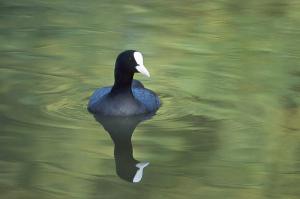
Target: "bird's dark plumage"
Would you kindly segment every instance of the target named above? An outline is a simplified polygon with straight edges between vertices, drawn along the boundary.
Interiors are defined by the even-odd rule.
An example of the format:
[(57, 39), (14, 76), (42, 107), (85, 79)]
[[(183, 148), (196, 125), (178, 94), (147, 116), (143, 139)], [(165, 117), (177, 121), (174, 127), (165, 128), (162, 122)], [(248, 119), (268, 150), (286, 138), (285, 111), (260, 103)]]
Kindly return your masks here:
[(96, 90), (91, 97), (88, 105), (88, 109), (91, 113), (104, 115), (115, 116), (127, 116), (136, 115), (154, 112), (160, 107), (160, 101), (157, 95), (152, 91), (148, 89), (144, 88), (143, 84), (137, 80), (133, 80), (134, 73), (139, 72), (147, 76), (151, 76), (143, 64), (143, 59), (141, 53), (133, 50), (129, 50), (121, 53), (117, 58), (115, 66), (115, 82), (113, 86), (101, 88)]

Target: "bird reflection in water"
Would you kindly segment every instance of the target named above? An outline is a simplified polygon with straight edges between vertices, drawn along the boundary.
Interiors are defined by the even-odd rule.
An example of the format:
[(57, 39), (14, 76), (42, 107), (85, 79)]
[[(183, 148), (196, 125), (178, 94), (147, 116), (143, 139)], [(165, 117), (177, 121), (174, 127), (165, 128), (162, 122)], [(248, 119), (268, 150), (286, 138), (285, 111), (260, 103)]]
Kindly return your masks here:
[(116, 172), (119, 177), (127, 181), (132, 183), (136, 183), (140, 182), (143, 176), (143, 172), (144, 168), (148, 166), (150, 162), (140, 162), (133, 157), (133, 151), (131, 139), (134, 131), (138, 124), (143, 121), (150, 119), (154, 114), (145, 114), (143, 115), (134, 116), (126, 117), (115, 117), (110, 116), (94, 115), (95, 119), (100, 123), (109, 134), (112, 139), (114, 143), (114, 155), (116, 167)]

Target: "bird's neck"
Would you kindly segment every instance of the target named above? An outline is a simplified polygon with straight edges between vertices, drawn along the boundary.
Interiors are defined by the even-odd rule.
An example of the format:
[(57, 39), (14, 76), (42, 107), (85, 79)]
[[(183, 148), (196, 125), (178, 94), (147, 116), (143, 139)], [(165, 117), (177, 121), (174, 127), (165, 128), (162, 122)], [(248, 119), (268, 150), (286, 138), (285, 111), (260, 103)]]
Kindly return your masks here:
[(115, 81), (111, 91), (112, 96), (113, 95), (119, 93), (128, 93), (132, 95), (131, 85), (132, 83), (133, 78), (133, 74), (121, 74), (121, 72), (115, 72)]

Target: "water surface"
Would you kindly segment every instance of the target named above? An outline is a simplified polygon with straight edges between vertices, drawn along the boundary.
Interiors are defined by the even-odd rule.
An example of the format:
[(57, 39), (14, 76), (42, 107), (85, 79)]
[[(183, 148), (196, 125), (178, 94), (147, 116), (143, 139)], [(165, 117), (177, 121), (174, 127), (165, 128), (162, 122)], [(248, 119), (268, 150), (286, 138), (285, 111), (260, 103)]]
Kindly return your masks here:
[[(18, 198), (58, 199), (75, 198), (164, 198), (250, 198), (254, 199), (273, 198), (295, 199), (300, 197), (300, 39), (300, 3), (296, 0), (264, 0), (242, 1), (232, 0), (200, 1), (112, 1), (75, 1), (1, 0), (0, 8), (0, 197), (5, 199)], [(160, 96), (163, 105), (153, 118), (138, 124), (132, 137), (133, 155), (136, 160), (151, 162), (145, 169), (141, 182), (134, 184), (117, 177), (114, 156), (114, 145), (110, 136), (86, 109), (88, 98), (96, 88), (113, 84), (113, 66), (117, 54), (126, 49), (136, 49), (144, 53), (144, 61), (151, 74), (150, 80), (139, 75), (134, 76)]]

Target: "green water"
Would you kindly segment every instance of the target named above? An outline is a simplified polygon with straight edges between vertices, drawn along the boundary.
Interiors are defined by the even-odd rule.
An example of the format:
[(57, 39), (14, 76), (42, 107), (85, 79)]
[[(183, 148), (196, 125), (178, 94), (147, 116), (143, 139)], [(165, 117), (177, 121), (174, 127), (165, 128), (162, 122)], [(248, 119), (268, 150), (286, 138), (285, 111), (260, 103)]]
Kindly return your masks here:
[[(88, 0), (84, 1), (62, 0), (45, 1), (37, 0), (0, 0), (0, 199), (68, 199), (79, 198), (86, 199), (128, 198), (166, 199), (193, 198), (222, 199), (243, 198), (260, 199), (269, 198), (300, 199), (300, 23), (300, 2), (296, 0), (264, 0), (242, 1), (235, 0), (167, 1), (106, 1)], [(136, 49), (144, 53), (144, 62), (151, 74), (150, 80), (138, 74), (134, 76), (159, 95), (163, 103), (156, 116), (138, 125), (132, 137), (134, 156), (137, 160), (151, 162), (145, 169), (141, 182), (133, 184), (119, 178), (115, 171), (114, 145), (109, 135), (86, 109), (88, 98), (96, 88), (113, 84), (113, 66), (117, 54), (126, 49)]]

